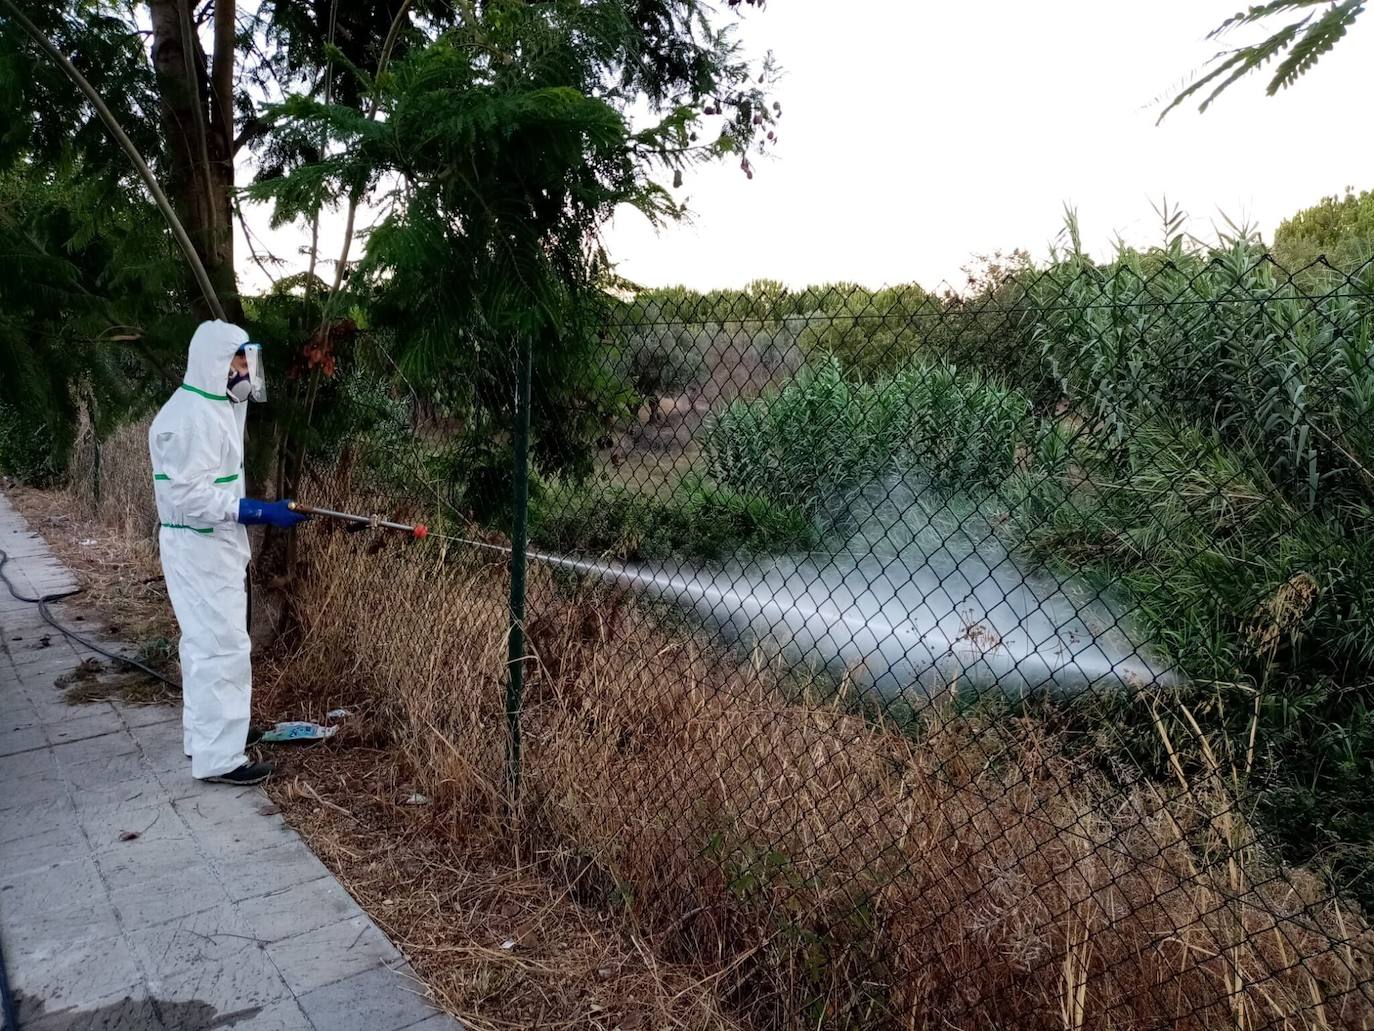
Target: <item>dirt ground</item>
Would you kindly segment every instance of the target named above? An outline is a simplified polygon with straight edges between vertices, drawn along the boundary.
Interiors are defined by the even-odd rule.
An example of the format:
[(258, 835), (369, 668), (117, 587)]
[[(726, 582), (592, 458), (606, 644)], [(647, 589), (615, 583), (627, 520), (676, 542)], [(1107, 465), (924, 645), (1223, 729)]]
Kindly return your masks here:
[(155, 542), (132, 539), (79, 512), (66, 492), (13, 487), (6, 494), (35, 531), (45, 538), (56, 555), (75, 572), (83, 588), (81, 596), (72, 603), (100, 614), (100, 629), (113, 637), (139, 645), (175, 642), (177, 630), (164, 587)]
[(474, 1029), (555, 1028), (621, 1029), (737, 1027), (720, 1013), (709, 983), (657, 960), (650, 944), (600, 911), (579, 904), (576, 877), (556, 883), (522, 857), (503, 852), (495, 839), (476, 826), (467, 834), (452, 834), (465, 821), (463, 813), (443, 810), (416, 793), (390, 754), (342, 735), (326, 746), (272, 751), (279, 772), (267, 791), (329, 868), (410, 959), (439, 1003)]
[[(5, 493), (31, 526), (46, 539), (54, 553), (75, 573), (82, 592), (64, 603), (65, 610), (72, 614), (72, 630), (138, 646), (138, 660), (175, 680), (178, 674), (176, 656), (177, 628), (167, 597), (154, 542), (131, 538), (82, 513), (68, 493), (11, 486)], [(150, 677), (89, 663), (67, 684), (68, 700), (78, 703), (116, 695), (133, 704), (179, 704), (179, 693)]]
[[(709, 977), (661, 962), (648, 940), (601, 908), (580, 904), (577, 877), (550, 878), (549, 870), (576, 869), (576, 863), (538, 862), (509, 852), (510, 835), (479, 826), (466, 827), (463, 813), (442, 808), (416, 792), (394, 752), (346, 722), (337, 737), (318, 745), (263, 748), (260, 756), (276, 764), (278, 773), (267, 786), (268, 795), (350, 893), (407, 955), (437, 1002), (475, 1031), (522, 1028), (634, 1029), (639, 1028), (733, 1029), (739, 1026), (723, 1014)], [(83, 624), (113, 638), (135, 643), (160, 668), (174, 675), (176, 630), (154, 548), (77, 514), (64, 493), (10, 487), (10, 499), (76, 575), (83, 589), (76, 610)], [(82, 698), (117, 692), (133, 702), (178, 704), (177, 694), (144, 677), (115, 676), (103, 671), (71, 687)], [(301, 718), (301, 713), (256, 709), (256, 722)]]

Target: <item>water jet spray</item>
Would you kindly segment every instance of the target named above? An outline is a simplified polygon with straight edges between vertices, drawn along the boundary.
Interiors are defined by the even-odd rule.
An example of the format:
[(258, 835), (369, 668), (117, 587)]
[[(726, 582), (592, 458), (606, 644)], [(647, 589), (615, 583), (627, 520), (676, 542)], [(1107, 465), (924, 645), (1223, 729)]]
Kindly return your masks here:
[[(1080, 579), (1025, 569), (966, 524), (959, 533), (942, 532), (938, 549), (911, 539), (884, 555), (856, 536), (859, 551), (754, 559), (724, 568), (645, 566), (528, 549), (528, 560), (621, 587), (697, 614), (703, 626), (713, 627), (724, 640), (769, 662), (829, 675), (888, 702), (920, 699), (956, 691), (959, 695), (995, 692), (1014, 698), (1043, 693), (1069, 699), (1096, 691), (1158, 689), (1177, 682), (1179, 675), (1138, 646), (1124, 615)], [(350, 530), (384, 529), (510, 555), (510, 546), (429, 531), (427, 527), (291, 502), (292, 510), (350, 523)], [(895, 527), (879, 526), (883, 540), (893, 540)]]

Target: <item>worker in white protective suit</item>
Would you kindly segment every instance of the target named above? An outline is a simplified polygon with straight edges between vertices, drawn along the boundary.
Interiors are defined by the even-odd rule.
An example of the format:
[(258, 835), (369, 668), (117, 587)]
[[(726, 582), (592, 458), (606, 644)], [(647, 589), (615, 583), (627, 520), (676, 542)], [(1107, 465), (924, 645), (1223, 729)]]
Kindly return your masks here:
[(273, 772), (269, 764), (251, 762), (245, 753), (250, 727), (251, 674), (246, 572), (250, 554), (246, 525), (292, 526), (305, 518), (289, 509), (287, 501), (267, 502), (244, 498), (244, 429), (249, 399), (267, 398), (258, 345), (250, 343), (245, 330), (221, 320), (202, 323), (191, 338), (185, 380), (152, 421), (149, 443), (160, 528), (159, 544), (166, 585), (181, 632), (179, 652), (182, 674), (184, 751), (190, 756), (193, 778), (240, 785), (261, 783)]

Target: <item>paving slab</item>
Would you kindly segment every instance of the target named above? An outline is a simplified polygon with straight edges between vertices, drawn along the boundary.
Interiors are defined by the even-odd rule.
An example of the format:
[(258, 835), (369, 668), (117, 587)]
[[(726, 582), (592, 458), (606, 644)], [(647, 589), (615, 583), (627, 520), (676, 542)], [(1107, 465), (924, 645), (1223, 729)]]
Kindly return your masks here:
[(107, 899), (107, 893), (99, 870), (88, 855), (15, 873), (7, 871), (0, 873), (0, 917), (6, 925), (27, 926), (44, 919), (50, 914), (89, 909), (94, 901)]
[(297, 995), (381, 966), (396, 967), (403, 962), (400, 953), (367, 916), (359, 915), (342, 921), (282, 939), (264, 947), (290, 987)]
[(140, 798), (141, 805), (132, 804), (96, 809), (77, 811), (77, 822), (91, 849), (99, 852), (123, 846), (127, 847), (133, 842), (163, 841), (189, 837), (189, 831), (166, 806), (151, 798)]
[[(82, 789), (117, 787), (122, 785), (158, 782), (155, 772), (140, 752), (100, 748), (84, 749), (85, 740), (68, 747), (81, 749), (70, 755), (62, 756), (64, 749), (54, 749), (62, 760), (63, 774), (73, 792), (78, 794)], [(122, 745), (126, 742), (117, 739), (117, 743)]]
[(187, 835), (180, 838), (155, 842), (146, 842), (140, 839), (123, 842), (94, 854), (94, 858), (109, 891), (118, 891), (149, 883), (160, 883), (181, 871), (204, 863), (199, 843)]
[(231, 964), (241, 961), (246, 950), (260, 950), (260, 945), (234, 904), (226, 900), (217, 906), (184, 915), (162, 924), (157, 924), (129, 934), (128, 940), (143, 969), (151, 978), (173, 977), (193, 968)]
[(378, 968), (323, 987), (302, 996), (299, 1002), (316, 1028), (329, 1028), (335, 1031), (403, 1031), (437, 1014), (435, 1008), (416, 991), (414, 985), (408, 986), (391, 970)]
[(156, 926), (218, 904), (232, 902), (216, 874), (208, 864), (179, 869), (158, 881), (148, 881), (111, 892), (110, 899), (126, 932), (133, 933), (151, 926)]
[(35, 720), (34, 722), (8, 723), (0, 727), (0, 756), (6, 756), (42, 748), (47, 744), (47, 737), (44, 726)]
[(356, 905), (333, 877), (323, 877), (238, 902), (238, 909), (256, 936), (265, 942), (272, 943), (346, 920), (356, 912)]
[(79, 829), (77, 822), (77, 811), (69, 799), (53, 792), (59, 792), (64, 785), (60, 778), (35, 777), (22, 780), (0, 781), (5, 784), (8, 804), (0, 810), (0, 845), (63, 828)]
[(35, 1005), (19, 991), (23, 1031), (160, 1031), (165, 1027), (160, 1018), (155, 1004), (145, 986), (139, 983), (101, 998), (68, 1005), (41, 1000)]
[(221, 1013), (264, 1007), (293, 996), (266, 952), (250, 943), (243, 943), (241, 947), (207, 957), (207, 961), (195, 964), (178, 973), (167, 976), (149, 975), (148, 986), (155, 999), (162, 1001), (187, 1004), (193, 1002), (207, 1003)]
[[(294, 997), (288, 997), (275, 1003), (229, 1014), (221, 1014), (218, 1020), (225, 1021), (214, 1026), (234, 1031), (315, 1031), (315, 1026), (311, 1024)], [(168, 1031), (200, 1031), (201, 1026), (188, 1019), (184, 1022), (172, 1018), (164, 1017)]]
[[(456, 1031), (460, 1026), (425, 1002), (400, 953), (289, 827), (262, 791), (196, 782), (182, 753), (181, 713), (175, 708), (104, 702), (70, 706), (55, 683), (91, 654), (43, 622), (35, 605), (14, 602), (0, 586), (0, 943), (25, 1031), (201, 1031), (210, 1027), (252, 1031)], [(0, 546), (10, 554), (4, 570), (22, 593), (41, 594), (73, 590), (76, 583), (0, 492)], [(88, 617), (74, 626), (96, 640), (99, 621)], [(56, 618), (75, 619), (67, 606), (53, 605)]]
[[(109, 706), (98, 704), (90, 706), (73, 707), (64, 702), (71, 715), (48, 726), (47, 733), (49, 744), (60, 745), (72, 742), (83, 742), (80, 754), (92, 755), (104, 747), (109, 755), (115, 750), (124, 751), (138, 751), (138, 746), (126, 733), (119, 733), (127, 729), (119, 713)], [(103, 742), (83, 743), (94, 738), (105, 738)]]
[(163, 783), (150, 771), (148, 777), (138, 780), (88, 786), (73, 794), (71, 801), (78, 813), (87, 814), (95, 811), (140, 808), (152, 804), (161, 804), (165, 791)]
[(87, 940), (113, 938), (121, 934), (124, 928), (113, 906), (107, 901), (88, 900), (84, 906), (46, 913), (39, 919), (26, 921), (7, 932), (4, 944), (7, 957), (38, 953), (61, 948), (71, 948)]
[(165, 706), (151, 704), (139, 705), (115, 702), (114, 707), (130, 730), (135, 733), (141, 728), (155, 724), (174, 723), (179, 727), (181, 723), (180, 711)]
[(23, 637), (10, 639), (5, 646), (12, 662), (17, 668), (24, 669), (38, 666), (50, 662), (61, 663), (64, 669), (71, 669), (77, 659), (75, 651), (66, 643), (66, 639), (54, 629), (47, 632), (36, 633)]
[(32, 834), (0, 842), (0, 869), (4, 869), (9, 875), (19, 875), (58, 864), (85, 847), (80, 827), (73, 823)]
[(314, 854), (299, 840), (246, 853), (230, 852), (216, 856), (214, 860), (227, 890), (236, 901), (246, 899), (328, 875), (328, 871)]
[[(83, 714), (48, 726), (48, 737), (60, 765), (64, 770), (98, 760), (107, 760), (123, 756), (135, 757), (140, 764), (145, 761), (138, 744), (129, 734), (116, 713), (106, 707), (88, 715)], [(69, 707), (80, 713), (84, 707)]]
[(117, 934), (106, 938), (88, 939), (74, 943), (50, 943), (45, 947), (16, 950), (16, 956), (6, 958), (11, 983), (26, 996), (27, 1004), (20, 1005), (19, 1020), (25, 1023), (43, 1009), (83, 1007), (98, 1003), (112, 995), (122, 994), (142, 984), (142, 975), (137, 961), (124, 945), (123, 937)]
[(402, 1031), (452, 1031), (452, 1018), (443, 1013), (436, 1013), (416, 1024), (408, 1026)]
[(65, 782), (50, 748), (45, 748), (0, 757), (0, 784), (5, 785), (5, 791), (0, 794), (0, 811), (26, 806), (35, 801), (50, 801), (64, 796)]
[(59, 722), (63, 719), (73, 717), (69, 711), (64, 713), (61, 707), (67, 705), (60, 693), (57, 683), (58, 678), (70, 673), (75, 667), (75, 659), (52, 653), (46, 653), (37, 660), (13, 665), (15, 674), (22, 677), (28, 700), (39, 710), (43, 722)]

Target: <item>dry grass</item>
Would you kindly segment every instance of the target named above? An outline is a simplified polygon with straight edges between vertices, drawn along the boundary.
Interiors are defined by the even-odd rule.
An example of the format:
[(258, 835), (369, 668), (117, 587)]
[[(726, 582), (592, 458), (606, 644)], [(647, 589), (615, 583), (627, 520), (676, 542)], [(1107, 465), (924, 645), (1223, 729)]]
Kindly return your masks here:
[(69, 470), (70, 496), (78, 513), (94, 520), (132, 542), (145, 542), (155, 548), (158, 521), (153, 491), (153, 472), (148, 445), (148, 432), (152, 417), (117, 427), (103, 441), (97, 439), (83, 411), (81, 415)]
[[(1374, 942), (1362, 916), (1329, 900), (1315, 876), (1272, 867), (1229, 802), (1235, 771), (1223, 768), (1200, 726), (1189, 741), (1169, 741), (1178, 783), (1121, 790), (1072, 762), (1037, 723), (986, 725), (941, 711), (919, 742), (832, 707), (789, 702), (770, 670), (752, 668), (665, 627), (623, 597), (604, 593), (569, 596), (537, 569), (532, 581), (522, 805), (512, 814), (506, 796), (504, 572), (498, 562), (319, 529), (308, 538), (292, 637), (258, 678), (261, 712), (304, 719), (343, 704), (357, 713), (331, 746), (289, 754), (274, 796), (346, 885), (407, 952), (437, 998), (476, 1027), (680, 1027), (1357, 1028), (1374, 1024), (1369, 988)], [(71, 497), (16, 490), (15, 503), (80, 575), (89, 602), (123, 638), (175, 633), (147, 538), (76, 515)], [(404, 804), (418, 790), (432, 803)]]
[[(1058, 743), (1030, 718), (991, 725), (940, 710), (919, 742), (828, 705), (789, 702), (771, 670), (748, 667), (689, 637), (672, 634), (642, 609), (611, 594), (568, 595), (542, 570), (533, 571), (528, 632), (534, 649), (524, 716), (523, 798), (513, 815), (505, 803), (504, 573), (479, 557), (320, 532), (306, 550), (295, 645), (283, 654), (265, 702), (298, 711), (350, 705), (435, 801), (432, 833), (452, 843), (487, 834), (510, 843), (519, 863), (577, 886), (580, 897), (649, 942), (655, 960), (694, 968), (716, 1006), (757, 1027), (1360, 1028), (1374, 1024), (1374, 940), (1361, 915), (1328, 899), (1317, 877), (1272, 866), (1229, 801), (1228, 777), (1213, 757), (1202, 776), (1163, 787), (1141, 782), (1125, 790), (1066, 758)], [(1212, 750), (1200, 726), (1193, 740), (1168, 745), (1205, 759)]]
[[(550, 867), (512, 858), (503, 840), (475, 826), (468, 834), (454, 834), (463, 816), (440, 804), (410, 805), (417, 781), (404, 775), (396, 749), (376, 750), (365, 734), (366, 719), (353, 719), (329, 747), (273, 748), (269, 756), (281, 772), (269, 788), (288, 818), (353, 895), (404, 950), (436, 999), (477, 1031), (516, 1028), (683, 1028), (736, 1031), (738, 1024), (721, 1013), (712, 990), (695, 982), (692, 969), (664, 963), (618, 921), (579, 903), (580, 884), (547, 876)], [(137, 640), (152, 634), (177, 635), (162, 582), (154, 543), (120, 517), (114, 529), (96, 520), (73, 494), (14, 488), (8, 492), (17, 507), (79, 577), (82, 625)], [(120, 674), (91, 659), (61, 684), (72, 702), (118, 696), (135, 702), (180, 702), (146, 677)], [(269, 719), (323, 715), (323, 707), (307, 705), (259, 712)], [(343, 686), (334, 696), (356, 705), (354, 692)]]
[(43, 535), (58, 558), (75, 572), (83, 591), (78, 603), (102, 614), (110, 636), (140, 643), (176, 640), (177, 630), (163, 583), (157, 545), (157, 520), (147, 442), (148, 420), (121, 427), (99, 445), (83, 409), (72, 454), (68, 490), (42, 491), (16, 487), (9, 496), (32, 527)]
[[(55, 555), (75, 573), (82, 593), (63, 605), (60, 615), (76, 632), (138, 645), (142, 662), (177, 678), (176, 644), (179, 632), (164, 586), (157, 546), (157, 519), (146, 438), (148, 421), (121, 427), (98, 446), (83, 410), (73, 453), (68, 490), (50, 492), (16, 487), (8, 495), (33, 528), (44, 536)], [(117, 664), (89, 660), (60, 684), (69, 703), (79, 704), (113, 698), (132, 704), (180, 704), (180, 692), (157, 680)]]
[(712, 992), (695, 982), (691, 969), (664, 963), (607, 913), (580, 904), (578, 882), (548, 877), (548, 864), (523, 862), (501, 847), (501, 841), (468, 824), (462, 812), (438, 803), (410, 804), (417, 782), (403, 773), (393, 751), (372, 749), (345, 730), (343, 740), (322, 748), (272, 751), (280, 773), (268, 787), (273, 799), (350, 892), (406, 954), (436, 1000), (474, 1029), (575, 1028), (683, 1028), (734, 1031), (739, 1026), (722, 1014)]
[[(79, 633), (88, 631), (95, 637), (137, 644), (142, 661), (176, 678), (176, 643), (179, 633), (164, 586), (155, 537), (146, 529), (131, 534), (129, 523), (121, 517), (114, 527), (104, 524), (73, 491), (42, 491), (26, 488), (12, 488), (7, 495), (32, 528), (44, 536), (53, 552), (75, 575), (82, 592), (62, 605), (60, 616)], [(179, 693), (142, 674), (107, 667), (97, 675), (83, 675), (66, 686), (67, 699), (75, 704), (116, 697), (132, 704), (179, 704)]]
[(67, 704), (78, 705), (114, 699), (132, 705), (180, 705), (180, 694), (176, 689), (140, 671), (131, 669), (119, 663), (90, 659), (85, 659), (75, 672), (56, 678), (55, 686), (62, 690)]

